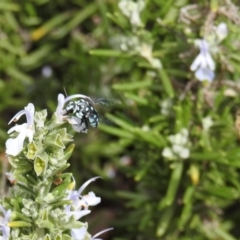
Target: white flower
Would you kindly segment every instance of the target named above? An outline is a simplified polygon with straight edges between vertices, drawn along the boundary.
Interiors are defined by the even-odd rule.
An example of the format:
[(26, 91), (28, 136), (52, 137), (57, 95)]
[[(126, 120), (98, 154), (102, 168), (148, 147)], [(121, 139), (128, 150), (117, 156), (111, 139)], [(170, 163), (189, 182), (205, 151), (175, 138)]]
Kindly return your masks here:
[(65, 98), (63, 94), (58, 94), (58, 105), (56, 111), (57, 120), (60, 124), (61, 123), (65, 120), (66, 120), (66, 116), (63, 115), (66, 114), (66, 111), (64, 110), (63, 109), (66, 103), (73, 99), (77, 98), (81, 98), (86, 99), (92, 103), (93, 105), (94, 103), (91, 98), (85, 95), (79, 94), (75, 94)]
[(180, 157), (180, 158), (185, 159), (189, 158), (190, 154), (190, 153), (189, 149), (184, 147), (180, 145), (173, 145), (172, 148), (173, 152)]
[(63, 94), (58, 94), (58, 105), (56, 110), (57, 120), (60, 124), (61, 123), (66, 119), (64, 115), (66, 113), (63, 109), (66, 103), (71, 100), (77, 98), (83, 98), (88, 100), (92, 102), (91, 98), (88, 97), (84, 95), (80, 94), (75, 94), (65, 98)]
[(180, 158), (185, 159), (189, 158), (190, 156), (190, 150), (187, 148), (182, 148), (181, 152), (179, 154)]
[(138, 0), (137, 2), (126, 0), (121, 0), (118, 4), (119, 7), (122, 12), (125, 16), (129, 18), (130, 22), (133, 26), (137, 26), (137, 27), (142, 25), (140, 17), (140, 12), (144, 9), (145, 3), (143, 0)]
[(176, 159), (176, 157), (171, 148), (169, 147), (165, 147), (163, 150), (162, 154), (163, 156), (164, 157), (170, 160), (172, 160)]
[(163, 149), (162, 156), (170, 160), (185, 159), (189, 158), (190, 154), (190, 151), (188, 147), (189, 143), (188, 137), (189, 133), (188, 129), (184, 128), (174, 135), (170, 135), (168, 138), (172, 146), (170, 147), (166, 147)]
[(74, 240), (84, 240), (87, 233), (87, 228), (83, 226), (84, 227), (82, 227), (78, 229), (71, 229), (71, 235)]
[(174, 135), (170, 135), (168, 138), (171, 143), (177, 145), (183, 145), (187, 144), (188, 140), (188, 130), (186, 128), (182, 128), (180, 132)]
[(77, 191), (70, 191), (69, 190), (67, 199), (72, 201), (72, 204), (66, 206), (65, 208), (65, 212), (69, 218), (72, 216), (74, 216), (76, 220), (77, 220), (86, 215), (90, 213), (91, 211), (89, 210), (81, 209), (81, 207), (79, 203), (79, 195)]
[(87, 228), (84, 226), (78, 229), (71, 229), (71, 237), (75, 240), (102, 240), (98, 238), (95, 238), (102, 234), (108, 231), (113, 230), (113, 228), (109, 228), (102, 231), (101, 231), (93, 236), (92, 236), (87, 232)]
[(56, 111), (57, 121), (60, 123), (64, 122), (63, 121), (63, 110), (65, 103), (65, 98), (63, 94), (58, 94), (58, 103)]
[(102, 240), (98, 238), (95, 238), (102, 234), (108, 231), (113, 230), (113, 228), (109, 228), (104, 230), (103, 230), (99, 232), (92, 237), (91, 236), (91, 240), (94, 240), (92, 239), (97, 240)]
[(207, 41), (203, 39), (199, 40), (197, 40), (197, 43), (199, 47), (200, 51), (199, 55), (197, 57), (192, 64), (190, 68), (192, 71), (196, 71), (198, 67), (205, 68), (209, 68), (211, 70), (215, 70), (215, 64), (209, 52), (209, 46)]
[(217, 27), (215, 31), (217, 35), (219, 42), (220, 42), (226, 38), (228, 34), (228, 28), (226, 23), (222, 22), (217, 26)]
[(150, 63), (152, 67), (157, 69), (161, 69), (162, 67), (161, 61), (158, 59), (153, 57), (152, 52), (152, 45), (148, 43), (143, 42), (137, 49), (138, 53)]
[(68, 195), (67, 199), (72, 201), (72, 204), (68, 205), (65, 207), (65, 211), (68, 216), (69, 217), (73, 215), (73, 217), (74, 215), (76, 220), (80, 219), (81, 217), (90, 213), (92, 211), (88, 210), (89, 205), (90, 206), (94, 206), (100, 203), (101, 199), (100, 197), (96, 197), (96, 195), (92, 192), (91, 192), (86, 195), (82, 196), (81, 194), (86, 187), (93, 181), (101, 177), (95, 177), (93, 178), (92, 178), (86, 182), (80, 187), (78, 191), (68, 191)]
[(9, 239), (10, 231), (10, 227), (8, 225), (9, 219), (10, 221), (11, 210), (7, 210), (7, 211), (4, 209), (2, 205), (0, 205), (0, 209), (3, 214), (3, 216), (0, 216), (0, 227), (2, 234), (2, 238), (3, 240), (7, 240)]
[(133, 52), (137, 50), (135, 49), (139, 46), (140, 42), (138, 37), (134, 35), (130, 36), (120, 35), (116, 35), (112, 37), (111, 37), (109, 41), (113, 48), (126, 52)]
[(160, 104), (161, 110), (161, 114), (165, 116), (169, 116), (171, 113), (173, 102), (172, 104), (172, 99), (169, 98), (167, 99), (163, 101), (162, 100)]
[(199, 47), (200, 51), (200, 52), (193, 62), (190, 67), (191, 71), (195, 71), (195, 75), (197, 79), (201, 81), (206, 80), (210, 82), (213, 80), (215, 76), (214, 72), (215, 68), (215, 63), (212, 58), (209, 52), (209, 46), (207, 41), (203, 39), (199, 40), (197, 40), (197, 43)]
[(27, 123), (22, 124), (20, 125), (16, 125), (10, 129), (9, 128), (8, 134), (9, 134), (15, 131), (19, 133), (17, 137), (15, 138), (9, 138), (6, 142), (6, 153), (13, 156), (17, 156), (21, 151), (23, 148), (24, 141), (27, 136), (30, 143), (31, 141), (32, 143), (34, 132), (34, 117), (35, 109), (33, 104), (29, 103), (24, 109), (19, 112), (10, 120), (9, 125), (12, 121), (16, 122), (22, 115), (26, 115)]
[(95, 192), (90, 192), (86, 195), (83, 195), (81, 200), (80, 201), (81, 206), (87, 209), (89, 205), (90, 206), (94, 206), (100, 203), (101, 202), (101, 198), (99, 197), (95, 197), (97, 196), (93, 193)]
[(211, 117), (212, 116), (208, 116), (202, 119), (202, 125), (204, 130), (207, 131), (209, 130), (214, 123)]

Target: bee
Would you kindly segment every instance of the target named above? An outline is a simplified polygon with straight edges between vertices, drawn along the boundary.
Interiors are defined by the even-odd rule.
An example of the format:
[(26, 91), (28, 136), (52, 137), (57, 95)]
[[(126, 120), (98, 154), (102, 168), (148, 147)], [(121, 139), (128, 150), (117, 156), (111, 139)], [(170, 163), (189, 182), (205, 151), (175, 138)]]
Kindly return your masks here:
[(80, 98), (79, 100), (73, 101), (68, 102), (65, 108), (65, 111), (68, 117), (68, 119), (72, 120), (72, 125), (74, 130), (78, 132), (82, 132), (87, 133), (89, 124), (92, 128), (97, 128), (97, 127), (99, 123), (99, 116), (96, 110), (90, 102), (90, 101), (86, 99)]

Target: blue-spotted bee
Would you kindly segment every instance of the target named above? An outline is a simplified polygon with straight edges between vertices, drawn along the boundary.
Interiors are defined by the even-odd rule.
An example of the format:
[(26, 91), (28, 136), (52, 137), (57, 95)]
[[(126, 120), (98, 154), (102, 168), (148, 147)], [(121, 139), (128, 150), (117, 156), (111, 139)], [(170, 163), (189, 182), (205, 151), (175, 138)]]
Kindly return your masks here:
[(89, 125), (94, 128), (98, 126), (100, 118), (99, 115), (94, 107), (95, 104), (99, 104), (107, 106), (108, 105), (114, 103), (118, 103), (118, 101), (110, 99), (106, 99), (102, 98), (95, 100), (93, 100), (89, 98), (80, 98), (77, 100), (68, 102), (65, 107), (65, 112), (69, 119), (71, 120), (73, 128), (76, 132), (82, 132), (87, 133)]

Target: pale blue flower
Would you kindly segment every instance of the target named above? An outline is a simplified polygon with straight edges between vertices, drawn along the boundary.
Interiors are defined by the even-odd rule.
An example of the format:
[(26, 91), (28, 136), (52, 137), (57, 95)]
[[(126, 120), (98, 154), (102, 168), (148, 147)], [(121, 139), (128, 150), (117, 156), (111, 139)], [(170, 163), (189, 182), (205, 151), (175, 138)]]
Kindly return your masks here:
[(68, 195), (67, 200), (71, 200), (72, 202), (72, 204), (66, 206), (65, 208), (65, 212), (69, 218), (72, 216), (74, 216), (76, 220), (77, 220), (86, 215), (90, 213), (91, 211), (86, 209), (82, 209), (79, 203), (80, 201), (79, 197), (80, 197), (77, 191), (68, 191)]
[(86, 195), (81, 195), (84, 189), (92, 182), (101, 177), (95, 177), (93, 178), (92, 178), (86, 182), (80, 187), (78, 191), (68, 191), (68, 194), (67, 199), (72, 201), (72, 204), (68, 205), (65, 207), (65, 211), (68, 216), (68, 217), (73, 216), (74, 216), (76, 220), (80, 219), (81, 217), (86, 215), (90, 213), (92, 211), (88, 210), (89, 205), (90, 206), (94, 206), (100, 203), (101, 199), (100, 197), (96, 197), (96, 195), (92, 192), (90, 192)]
[(87, 232), (87, 228), (84, 226), (78, 229), (71, 229), (71, 235), (74, 240), (103, 240), (99, 238), (97, 238), (97, 237), (102, 234), (108, 231), (113, 230), (113, 228), (109, 228), (101, 231), (93, 236), (92, 236)]
[(11, 210), (7, 210), (7, 212), (2, 205), (0, 205), (0, 209), (3, 214), (3, 216), (0, 216), (0, 229), (2, 233), (2, 238), (3, 240), (7, 240), (9, 239), (10, 231), (10, 227), (8, 225), (9, 219), (10, 221)]
[(41, 72), (43, 77), (46, 78), (50, 78), (52, 76), (53, 72), (53, 70), (51, 66), (47, 65), (46, 65), (42, 68)]
[(95, 237), (97, 237), (102, 234), (108, 231), (113, 230), (113, 228), (109, 228), (104, 230), (103, 230), (99, 232), (92, 237), (91, 236), (91, 240), (94, 240), (92, 239), (97, 240), (103, 240)]
[(213, 81), (215, 77), (215, 73), (211, 70), (207, 68), (199, 68), (195, 73), (196, 78), (201, 81), (207, 80), (207, 81), (211, 82)]
[(32, 142), (34, 133), (35, 132), (34, 125), (34, 118), (35, 108), (33, 104), (29, 103), (24, 109), (19, 112), (10, 120), (9, 124), (14, 121), (15, 122), (19, 120), (19, 119), (22, 115), (26, 115), (27, 123), (22, 124), (20, 125), (16, 125), (10, 129), (9, 128), (8, 134), (10, 134), (15, 131), (19, 133), (17, 137), (15, 138), (9, 138), (6, 142), (6, 153), (13, 156), (17, 156), (21, 151), (22, 150), (25, 138), (28, 137), (29, 142)]
[(82, 227), (78, 229), (71, 229), (71, 237), (75, 240), (84, 240), (87, 233), (87, 231), (86, 227), (82, 226), (84, 227)]
[(209, 50), (209, 46), (207, 41), (203, 39), (197, 41), (198, 47), (199, 45), (200, 52), (193, 62), (190, 67), (191, 71), (194, 71), (195, 73), (196, 78), (201, 81), (202, 81), (206, 80), (210, 82), (213, 81), (213, 80), (215, 76), (214, 72), (215, 68), (215, 63), (210, 54)]

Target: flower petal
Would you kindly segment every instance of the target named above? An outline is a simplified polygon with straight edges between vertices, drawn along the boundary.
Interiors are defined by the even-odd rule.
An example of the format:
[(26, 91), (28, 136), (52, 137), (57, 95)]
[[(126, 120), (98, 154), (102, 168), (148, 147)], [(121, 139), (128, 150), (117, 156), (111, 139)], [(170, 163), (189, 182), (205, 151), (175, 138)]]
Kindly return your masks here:
[(214, 72), (207, 68), (199, 68), (195, 73), (196, 78), (201, 81), (208, 80), (206, 81), (212, 82), (215, 76)]
[(71, 235), (74, 240), (82, 240), (84, 239), (87, 232), (87, 231), (86, 227), (82, 227), (78, 229), (71, 229)]
[(6, 141), (6, 153), (13, 156), (17, 156), (21, 151), (22, 150), (24, 141), (26, 137), (26, 131), (21, 131), (23, 132), (20, 132), (18, 136), (15, 139), (11, 138)]
[(131, 15), (130, 22), (132, 25), (137, 26), (141, 26), (141, 21), (139, 13), (137, 10), (137, 9), (133, 11)]
[[(215, 69), (215, 63), (212, 58), (210, 54), (211, 53), (207, 53), (205, 56), (205, 61), (207, 65), (206, 68), (207, 66), (210, 70), (214, 71)], [(203, 65), (202, 68), (204, 68)]]
[(14, 120), (15, 122), (19, 120), (19, 119), (22, 115), (26, 114), (27, 122), (28, 125), (32, 125), (33, 123), (35, 108), (33, 104), (31, 103), (29, 103), (24, 109), (24, 110), (19, 111), (9, 122), (8, 124), (12, 123)]
[(26, 123), (19, 125), (15, 125), (15, 126), (9, 129), (7, 133), (10, 134), (15, 131), (17, 132), (21, 132), (22, 130), (27, 128), (27, 124)]
[(93, 192), (89, 192), (88, 194), (83, 196), (82, 199), (82, 201), (83, 205), (92, 206), (94, 206), (100, 203), (101, 202), (101, 198), (100, 197), (96, 197), (95, 193)]
[(189, 158), (190, 154), (190, 152), (188, 148), (182, 148), (182, 150), (179, 154), (179, 155), (182, 159), (186, 159)]
[(27, 129), (26, 132), (26, 137), (28, 137), (29, 141), (29, 143), (31, 143), (33, 139), (34, 131), (33, 129)]
[(108, 231), (113, 230), (113, 228), (110, 228), (103, 230), (94, 235), (91, 239), (93, 239), (98, 240), (95, 238), (102, 234)]
[(226, 23), (222, 22), (217, 26), (216, 33), (219, 39), (219, 43), (220, 42), (227, 37), (228, 33), (228, 28)]
[(26, 108), (25, 106), (26, 113), (27, 123), (28, 127), (33, 127), (34, 119), (35, 108), (33, 104), (31, 103), (30, 102), (27, 106)]
[(4, 216), (3, 218), (1, 215), (0, 220), (0, 228), (3, 236), (0, 239), (4, 239), (5, 240), (9, 239), (10, 229), (10, 227), (8, 225), (9, 219), (10, 221), (11, 210), (8, 210), (4, 209), (2, 205), (0, 205), (0, 209)]
[(97, 179), (102, 178), (100, 177), (96, 177), (92, 178), (87, 181), (79, 188), (78, 193), (80, 196), (82, 192), (89, 184)]
[(205, 54), (209, 52), (209, 47), (208, 43), (205, 39), (201, 39), (198, 43), (200, 51), (200, 53), (204, 55)]
[(198, 55), (193, 62), (190, 67), (191, 72), (192, 71), (196, 71), (199, 66), (201, 65), (204, 60), (204, 58), (202, 54), (201, 53), (199, 54)]
[(76, 211), (70, 211), (69, 214), (74, 216), (76, 220), (78, 220), (82, 217), (92, 212), (89, 210), (78, 210)]
[(58, 105), (56, 111), (57, 120), (58, 122), (62, 122), (63, 121), (62, 116), (62, 111), (64, 107), (65, 101), (64, 102), (65, 98), (63, 94), (58, 94)]

